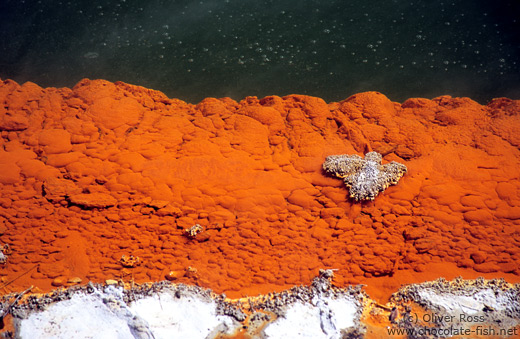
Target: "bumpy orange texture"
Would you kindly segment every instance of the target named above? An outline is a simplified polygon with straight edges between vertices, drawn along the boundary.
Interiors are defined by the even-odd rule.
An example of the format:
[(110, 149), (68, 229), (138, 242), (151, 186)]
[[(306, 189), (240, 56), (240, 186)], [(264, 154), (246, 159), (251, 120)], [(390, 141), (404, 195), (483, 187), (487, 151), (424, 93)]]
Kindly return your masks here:
[[(47, 291), (53, 281), (122, 279), (140, 282), (168, 279), (204, 286), (235, 297), (283, 289), (296, 284), (308, 284), (321, 268), (337, 269), (335, 283), (340, 286), (367, 282), (375, 297), (397, 288), (396, 284), (440, 277), (467, 276), (505, 277), (512, 282), (520, 281), (520, 101), (500, 97), (483, 106), (467, 98), (438, 97), (432, 100), (417, 98), (396, 104), (378, 92), (358, 93), (341, 102), (327, 103), (319, 98), (300, 95), (262, 98), (248, 97), (239, 102), (226, 98), (208, 98), (196, 105), (168, 98), (160, 92), (124, 83), (84, 79), (71, 89), (41, 88), (32, 82), (21, 85), (9, 80), (0, 81), (0, 242), (12, 246), (8, 263), (0, 269), (3, 292), (35, 286)], [(383, 163), (397, 161), (406, 164), (409, 173), (373, 201), (359, 203), (348, 199), (348, 193), (341, 180), (327, 176), (320, 167), (326, 156), (334, 154), (362, 154), (375, 150), (384, 156)], [(119, 261), (122, 255), (140, 257), (142, 264), (133, 268), (123, 268)], [(187, 237), (185, 230), (197, 223), (206, 229), (200, 239)]]

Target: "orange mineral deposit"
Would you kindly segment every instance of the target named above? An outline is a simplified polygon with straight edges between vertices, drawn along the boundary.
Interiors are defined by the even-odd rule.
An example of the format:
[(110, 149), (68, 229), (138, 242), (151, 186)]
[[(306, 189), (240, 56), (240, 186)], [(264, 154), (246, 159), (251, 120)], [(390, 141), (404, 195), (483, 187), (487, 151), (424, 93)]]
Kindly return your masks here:
[[(167, 97), (160, 92), (124, 83), (84, 79), (73, 88), (42, 88), (31, 82), (20, 85), (10, 80), (0, 81), (0, 245), (8, 244), (9, 254), (0, 271), (2, 293), (24, 290), (33, 285), (43, 291), (71, 284), (112, 280), (155, 281), (167, 279), (207, 287), (234, 298), (281, 290), (299, 284), (309, 284), (320, 269), (334, 269), (336, 286), (363, 283), (372, 297), (384, 300), (402, 284), (444, 277), (502, 277), (511, 282), (520, 282), (520, 101), (499, 97), (484, 106), (468, 98), (437, 97), (431, 100), (416, 98), (397, 104), (378, 92), (359, 93), (339, 102), (326, 103), (323, 99), (301, 95), (249, 97), (237, 102), (229, 98), (208, 98), (195, 105)], [(322, 171), (322, 164), (328, 155), (349, 154), (363, 156), (372, 151), (382, 154), (382, 165), (394, 161), (406, 165), (407, 173), (373, 200), (354, 201), (342, 181)], [(198, 224), (204, 232), (186, 237), (186, 230)], [(128, 262), (127, 258), (139, 258), (139, 264)]]

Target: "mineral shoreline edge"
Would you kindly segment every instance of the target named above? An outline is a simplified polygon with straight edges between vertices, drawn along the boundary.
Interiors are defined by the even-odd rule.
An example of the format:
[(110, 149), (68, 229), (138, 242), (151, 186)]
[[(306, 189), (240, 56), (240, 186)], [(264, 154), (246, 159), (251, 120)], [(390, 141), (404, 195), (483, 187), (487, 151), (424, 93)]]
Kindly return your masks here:
[(40, 337), (42, 333), (55, 338), (91, 338), (94, 333), (102, 333), (108, 337), (139, 338), (169, 338), (173, 335), (185, 338), (243, 339), (304, 338), (312, 339), (383, 338), (445, 337), (462, 336), (474, 338), (517, 337), (520, 333), (520, 284), (510, 285), (502, 279), (486, 280), (481, 278), (473, 280), (456, 279), (449, 281), (442, 279), (427, 283), (406, 285), (395, 292), (389, 302), (384, 305), (377, 303), (362, 291), (362, 285), (340, 289), (333, 286), (334, 270), (321, 270), (310, 286), (297, 286), (281, 292), (238, 299), (230, 299), (203, 288), (181, 284), (173, 284), (166, 281), (136, 285), (117, 283), (76, 286), (42, 295), (31, 295), (19, 303), (10, 301), (21, 294), (6, 295), (0, 301), (10, 303), (9, 313), (13, 316), (14, 333), (21, 338)]
[[(0, 270), (2, 293), (28, 289), (45, 292), (57, 287), (111, 280), (140, 283), (165, 280), (204, 287), (234, 298), (279, 291), (301, 284), (310, 284), (320, 269), (333, 269), (335, 287), (364, 284), (371, 297), (384, 301), (403, 284), (444, 278), (504, 278), (511, 283), (520, 282), (520, 133), (520, 101), (500, 97), (483, 106), (468, 98), (437, 97), (433, 99), (415, 98), (396, 104), (378, 92), (362, 92), (339, 102), (326, 103), (320, 98), (300, 95), (248, 97), (238, 102), (228, 98), (208, 98), (195, 105), (167, 97), (160, 92), (120, 82), (84, 79), (73, 88), (42, 88), (33, 83), (18, 84), (8, 79), (0, 82), (0, 125), (2, 147), (0, 151), (0, 244), (6, 260)], [(393, 161), (406, 165), (406, 175), (371, 201), (354, 201), (342, 181), (324, 173), (322, 165), (327, 156), (341, 154), (363, 155), (369, 152), (381, 153), (383, 166)], [(192, 237), (187, 231), (196, 225), (202, 226)]]

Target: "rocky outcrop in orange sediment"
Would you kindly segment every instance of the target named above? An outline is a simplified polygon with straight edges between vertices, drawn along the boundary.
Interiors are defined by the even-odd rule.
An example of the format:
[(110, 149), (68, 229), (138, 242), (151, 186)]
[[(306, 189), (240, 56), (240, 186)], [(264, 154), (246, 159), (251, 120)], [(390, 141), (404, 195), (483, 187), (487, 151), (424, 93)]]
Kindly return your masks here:
[[(240, 103), (228, 98), (208, 98), (195, 105), (169, 98), (159, 92), (124, 83), (84, 80), (71, 89), (41, 88), (32, 82), (21, 85), (7, 79), (0, 84), (0, 148), (0, 242), (9, 244), (12, 252), (0, 272), (6, 289), (21, 289), (33, 284), (44, 290), (62, 282), (113, 279), (155, 281), (173, 277), (175, 281), (196, 284), (238, 297), (309, 283), (320, 268), (336, 269), (335, 284), (343, 286), (380, 277), (381, 287), (404, 271), (413, 276), (440, 262), (458, 267), (450, 273), (471, 272), (520, 280), (520, 177), (520, 101), (498, 98), (483, 106), (467, 98), (438, 97), (432, 100), (417, 98), (396, 104), (378, 92), (362, 93), (328, 104), (319, 98), (297, 95), (244, 98)], [(337, 154), (360, 154), (375, 151), (383, 155), (383, 164), (395, 161), (406, 165), (408, 171), (395, 186), (390, 186), (373, 201), (354, 202), (342, 181), (326, 175), (321, 166), (327, 156)], [(121, 266), (122, 255), (139, 257), (141, 265), (131, 268)], [(186, 230), (198, 223), (204, 231), (192, 237), (186, 236)], [(433, 278), (445, 273), (428, 269)]]
[(364, 159), (357, 155), (333, 155), (326, 158), (322, 168), (327, 172), (339, 178), (343, 178), (346, 186), (348, 188), (350, 197), (357, 201), (362, 200), (374, 200), (377, 195), (382, 192), (391, 185), (397, 184), (400, 178), (406, 173), (407, 169), (405, 165), (398, 163), (394, 161), (388, 164), (381, 165), (382, 158), (381, 154), (374, 152), (370, 152), (366, 154)]

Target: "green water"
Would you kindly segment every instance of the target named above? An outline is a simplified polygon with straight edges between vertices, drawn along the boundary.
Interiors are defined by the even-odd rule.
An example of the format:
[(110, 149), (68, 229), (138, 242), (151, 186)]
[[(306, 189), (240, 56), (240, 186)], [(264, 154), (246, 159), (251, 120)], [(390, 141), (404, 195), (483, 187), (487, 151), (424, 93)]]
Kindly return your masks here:
[(379, 91), (396, 101), (402, 101), (409, 97), (434, 97), (439, 95), (468, 96), (483, 103), (494, 97), (505, 96), (520, 99), (520, 30), (518, 1), (398, 1), (394, 0), (354, 1), (263, 1), (241, 0), (205, 1), (22, 1), (1, 1), (0, 8), (0, 77), (13, 79), (19, 82), (32, 81), (44, 86), (72, 86), (84, 77), (123, 81), (163, 91), (169, 96), (195, 103), (208, 96), (229, 96), (238, 100), (248, 95), (264, 96), (274, 94), (281, 96), (294, 93), (318, 96), (328, 101), (341, 100), (356, 92), (372, 90)]

